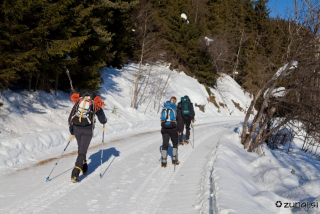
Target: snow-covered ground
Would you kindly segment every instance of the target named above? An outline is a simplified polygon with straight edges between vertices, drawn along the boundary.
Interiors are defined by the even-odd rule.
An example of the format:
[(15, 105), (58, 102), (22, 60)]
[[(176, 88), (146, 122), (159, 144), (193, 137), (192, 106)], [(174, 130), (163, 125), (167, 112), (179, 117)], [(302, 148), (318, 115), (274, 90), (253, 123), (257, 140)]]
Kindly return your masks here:
[[(70, 183), (70, 176), (77, 153), (76, 141), (73, 140), (51, 176), (51, 181), (47, 182), (45, 180), (70, 137), (67, 126), (67, 117), (73, 104), (69, 99), (69, 94), (59, 91), (57, 96), (40, 92), (35, 93), (6, 91), (1, 100), (5, 104), (1, 109), (0, 132), (0, 213), (180, 213), (238, 213), (243, 214), (270, 213), (320, 213), (318, 202), (320, 198), (320, 166), (319, 161), (300, 150), (302, 142), (295, 138), (291, 145), (291, 151), (287, 154), (287, 148), (283, 147), (277, 150), (271, 150), (264, 146), (263, 150), (264, 156), (246, 152), (240, 143), (239, 134), (245, 110), (250, 102), (250, 98), (231, 77), (224, 75), (219, 78), (217, 88), (211, 90), (219, 107), (208, 101), (208, 94), (204, 86), (182, 72), (171, 71), (165, 66), (154, 67), (150, 72), (150, 66), (144, 66), (140, 95), (144, 92), (144, 97), (140, 98), (136, 109), (130, 108), (134, 79), (138, 66), (130, 63), (121, 70), (108, 68), (103, 75), (104, 82), (99, 93), (107, 105), (105, 110), (108, 120), (105, 136), (103, 164), (100, 168), (102, 125), (97, 125), (88, 153), (89, 170), (87, 175), (81, 175), (81, 182), (77, 184)], [(196, 126), (189, 145), (179, 146), (179, 159), (181, 163), (174, 172), (174, 167), (170, 165), (162, 170), (159, 162), (162, 140), (159, 121), (159, 104), (173, 96), (179, 98), (188, 94), (194, 104), (205, 105), (205, 113), (196, 107)], [(285, 208), (286, 204), (292, 206), (296, 202), (300, 202), (300, 207), (308, 202), (309, 208)], [(163, 94), (159, 93), (167, 81), (168, 81)], [(171, 161), (172, 151), (169, 147), (169, 164)], [(148, 81), (148, 72), (152, 77)]]

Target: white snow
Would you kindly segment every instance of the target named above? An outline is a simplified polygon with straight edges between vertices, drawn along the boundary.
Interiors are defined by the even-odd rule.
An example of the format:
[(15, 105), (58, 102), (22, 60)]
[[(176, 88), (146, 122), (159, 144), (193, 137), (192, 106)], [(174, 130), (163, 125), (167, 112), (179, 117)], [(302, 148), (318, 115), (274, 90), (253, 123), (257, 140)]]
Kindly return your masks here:
[(185, 19), (186, 21), (187, 19), (187, 15), (184, 13), (182, 13), (181, 16), (181, 18)]
[[(287, 64), (286, 64), (280, 68), (278, 70), (274, 75), (277, 79), (281, 74), (287, 67), (289, 64), (288, 62)], [(286, 76), (290, 74), (292, 71), (290, 71), (291, 70), (296, 69), (298, 65), (298, 62), (297, 61), (293, 61), (293, 62), (290, 68), (289, 69), (289, 72), (287, 72)]]
[[(274, 89), (273, 89), (271, 93), (271, 97), (280, 98), (280, 97), (284, 97), (286, 93), (285, 87), (279, 87)], [(268, 93), (269, 89), (267, 89), (264, 93), (263, 97), (265, 98), (266, 94)]]
[[(171, 71), (167, 66), (143, 66), (139, 96), (145, 91), (144, 99), (140, 99), (136, 109), (130, 107), (134, 81), (138, 65), (131, 63), (120, 70), (107, 68), (103, 74), (104, 83), (101, 85), (100, 94), (107, 105), (105, 112), (108, 118), (105, 135), (103, 164), (100, 168), (102, 126), (98, 122), (87, 156), (89, 168), (87, 175), (80, 175), (81, 182), (77, 184), (70, 183), (70, 174), (76, 158), (77, 148), (75, 140), (71, 142), (63, 157), (50, 177), (52, 181), (46, 182), (45, 180), (70, 138), (67, 126), (67, 117), (73, 105), (69, 98), (69, 94), (59, 91), (57, 96), (40, 91), (35, 93), (26, 91), (20, 92), (6, 91), (0, 100), (5, 104), (1, 107), (0, 140), (0, 213), (175, 213), (179, 214), (192, 213), (320, 213), (320, 207), (311, 207), (311, 203), (317, 206), (320, 199), (320, 163), (316, 158), (301, 151), (302, 141), (296, 138), (292, 141), (289, 154), (287, 146), (271, 151), (265, 144), (260, 148), (262, 155), (246, 152), (240, 142), (239, 133), (241, 133), (243, 118), (252, 98), (230, 77), (224, 74), (218, 79), (216, 88), (209, 88), (219, 107), (208, 101), (209, 96), (204, 86), (182, 72)], [(174, 173), (171, 163), (172, 147), (168, 151), (169, 166), (162, 170), (159, 162), (162, 140), (159, 121), (158, 85), (164, 84), (170, 74), (169, 83), (160, 100), (160, 105), (172, 96), (179, 98), (187, 94), (195, 105), (205, 105), (205, 113), (195, 106), (196, 121), (195, 130), (191, 130), (190, 145), (179, 146), (179, 158), (181, 162)], [(309, 202), (308, 212), (303, 208), (285, 208), (285, 203), (298, 203)], [(146, 87), (150, 67), (152, 78)], [(282, 207), (276, 207), (276, 201), (282, 201)]]
[(207, 36), (205, 37), (206, 43), (206, 45), (209, 46), (211, 42), (215, 41), (214, 40), (209, 38)]

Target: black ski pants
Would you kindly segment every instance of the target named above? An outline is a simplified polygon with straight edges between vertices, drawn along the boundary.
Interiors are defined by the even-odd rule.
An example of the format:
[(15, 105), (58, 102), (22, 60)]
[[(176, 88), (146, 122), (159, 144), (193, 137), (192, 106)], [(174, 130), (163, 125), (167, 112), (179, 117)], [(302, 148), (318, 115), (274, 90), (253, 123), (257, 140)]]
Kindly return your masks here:
[(190, 129), (191, 119), (188, 117), (181, 117), (183, 118), (183, 122), (184, 124), (182, 129), (182, 133), (183, 134), (179, 135), (179, 142), (183, 142), (183, 137), (184, 125), (186, 128), (186, 138), (184, 139), (188, 140), (190, 136)]
[(78, 156), (75, 163), (75, 167), (72, 172), (72, 177), (79, 177), (80, 172), (80, 168), (81, 170), (83, 169), (83, 165), (86, 160), (86, 156), (88, 148), (90, 144), (92, 137), (92, 129), (82, 129), (78, 128), (80, 129), (74, 129), (75, 138), (76, 138), (78, 146)]
[(162, 128), (161, 131), (162, 136), (163, 140), (162, 150), (168, 150), (169, 145), (169, 141), (171, 137), (172, 144), (174, 149), (178, 147), (178, 133), (177, 128), (169, 129)]

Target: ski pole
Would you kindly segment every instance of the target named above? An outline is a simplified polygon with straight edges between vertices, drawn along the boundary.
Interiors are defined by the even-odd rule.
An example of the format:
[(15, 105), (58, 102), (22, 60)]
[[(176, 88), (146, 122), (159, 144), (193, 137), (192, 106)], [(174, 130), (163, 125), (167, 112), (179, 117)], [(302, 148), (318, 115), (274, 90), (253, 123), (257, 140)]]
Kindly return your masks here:
[(194, 123), (191, 123), (192, 127), (193, 135), (193, 150), (194, 148), (194, 143), (195, 145), (194, 138)]
[(72, 140), (74, 136), (75, 135), (72, 135), (69, 141), (68, 142), (68, 143), (62, 153), (60, 157), (56, 163), (55, 164), (52, 170), (49, 175), (46, 179), (46, 181), (50, 181), (50, 179), (49, 178), (52, 173), (57, 165), (59, 161), (63, 155), (63, 154)]
[(102, 142), (101, 155), (101, 159), (100, 174), (100, 178), (102, 178), (102, 169), (103, 155), (103, 151), (104, 137), (105, 128), (105, 124), (103, 124), (103, 133)]

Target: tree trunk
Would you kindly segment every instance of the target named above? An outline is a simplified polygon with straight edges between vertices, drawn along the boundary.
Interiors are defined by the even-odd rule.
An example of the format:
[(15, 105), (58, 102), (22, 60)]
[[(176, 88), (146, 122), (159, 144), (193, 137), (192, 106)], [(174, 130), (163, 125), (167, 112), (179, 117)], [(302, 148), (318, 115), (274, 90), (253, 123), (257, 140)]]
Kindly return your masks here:
[(69, 71), (65, 66), (65, 69), (70, 83), (71, 89), (74, 93), (76, 91), (74, 90), (71, 78)]
[(152, 66), (150, 66), (149, 69), (148, 76), (146, 84), (146, 86), (145, 86), (140, 99), (141, 100), (141, 104), (142, 104), (145, 92), (147, 87), (148, 87), (149, 81), (151, 74)]
[(54, 94), (57, 95), (58, 83), (58, 76), (57, 76), (55, 81)]
[(145, 19), (144, 27), (144, 31), (143, 40), (141, 48), (141, 52), (140, 59), (139, 67), (137, 75), (135, 82), (134, 95), (133, 100), (131, 106), (132, 108), (136, 108), (137, 102), (138, 92), (139, 78), (140, 80), (141, 69), (143, 61), (145, 46), (146, 39), (147, 25), (148, 18)]
[[(288, 71), (291, 66), (292, 66), (293, 60), (291, 60), (288, 64), (287, 66), (277, 78), (274, 76), (259, 90), (251, 103), (244, 121), (242, 137), (241, 142), (246, 150), (248, 146), (258, 126), (258, 125), (262, 118), (264, 109), (266, 106), (271, 96), (271, 94), (272, 90), (276, 87), (279, 82), (285, 75)], [(261, 95), (263, 90), (272, 82), (273, 80), (273, 82), (268, 91), (266, 95), (258, 113), (252, 123), (249, 129), (249, 134), (247, 134), (247, 126), (249, 118), (251, 109), (253, 109), (255, 103)]]
[(29, 82), (28, 80), (29, 84), (28, 87), (28, 91), (31, 91), (32, 79), (32, 74), (30, 71), (29, 78)]
[(37, 73), (35, 87), (34, 88), (34, 92), (36, 92), (38, 87), (39, 77), (40, 77), (40, 73)]
[(260, 128), (259, 126), (259, 130), (254, 140), (251, 144), (248, 149), (249, 152), (252, 152), (256, 146), (257, 146), (263, 143), (262, 139), (262, 134), (265, 128), (271, 119), (273, 115), (274, 114), (276, 109), (275, 107), (271, 107), (271, 108), (265, 118), (261, 126)]

